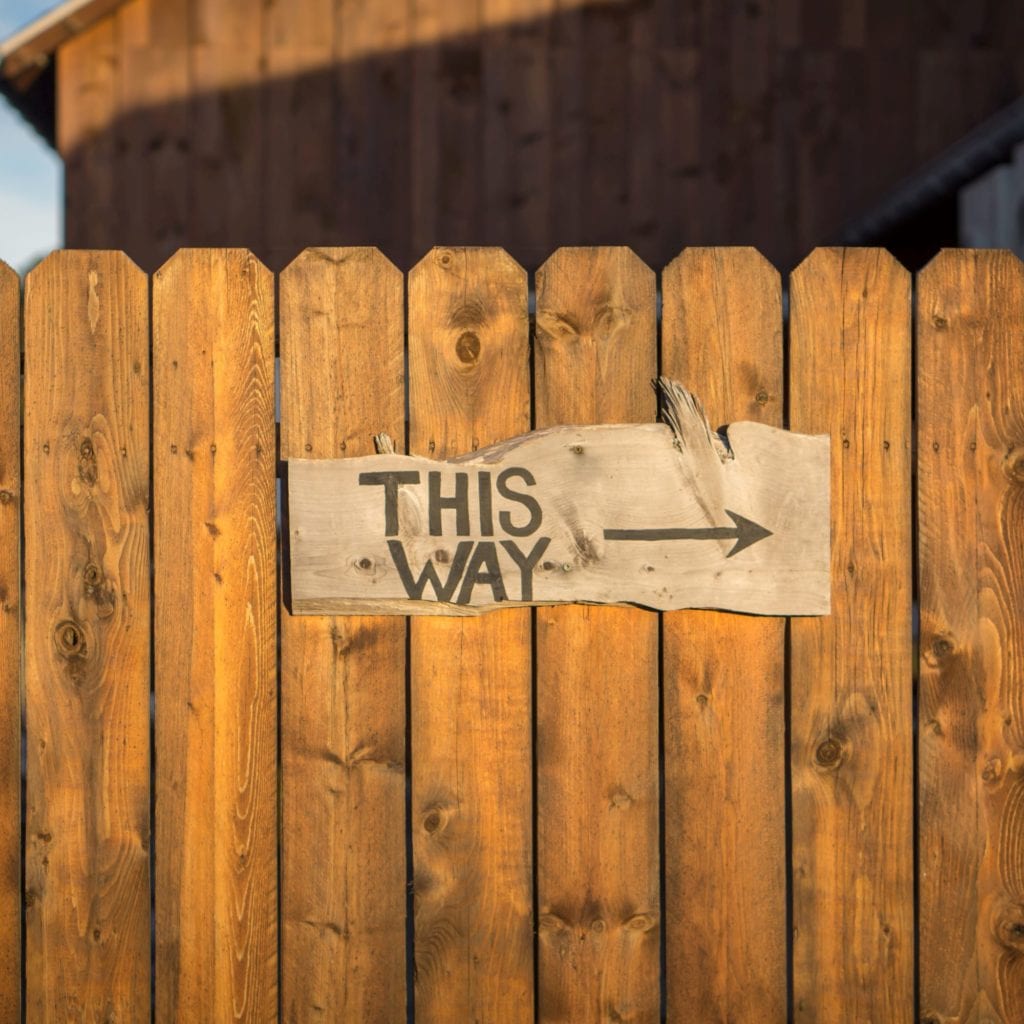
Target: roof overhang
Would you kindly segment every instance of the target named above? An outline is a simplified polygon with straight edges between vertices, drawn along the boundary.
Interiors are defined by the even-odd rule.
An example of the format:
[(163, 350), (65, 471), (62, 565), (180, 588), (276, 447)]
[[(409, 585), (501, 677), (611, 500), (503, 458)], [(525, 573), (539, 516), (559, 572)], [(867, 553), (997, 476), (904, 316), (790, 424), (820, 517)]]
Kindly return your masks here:
[(55, 88), (53, 58), (59, 47), (117, 9), (126, 0), (67, 0), (0, 43), (0, 91), (51, 145), (55, 145)]

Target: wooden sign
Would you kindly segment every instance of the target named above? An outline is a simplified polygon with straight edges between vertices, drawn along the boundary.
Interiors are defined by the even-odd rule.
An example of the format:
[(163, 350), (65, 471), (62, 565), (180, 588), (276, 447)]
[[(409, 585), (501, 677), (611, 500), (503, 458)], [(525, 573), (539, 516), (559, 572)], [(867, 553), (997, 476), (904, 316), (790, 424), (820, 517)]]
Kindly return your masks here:
[(755, 423), (735, 423), (720, 435), (711, 429), (697, 400), (675, 382), (657, 381), (664, 423), (558, 427), (518, 437), (448, 462), (391, 454), (340, 460), (293, 460), (288, 463), (292, 613), (473, 614), (508, 605), (567, 603), (635, 604), (654, 609), (714, 608), (773, 615), (819, 615), (829, 613), (829, 438), (795, 434)]

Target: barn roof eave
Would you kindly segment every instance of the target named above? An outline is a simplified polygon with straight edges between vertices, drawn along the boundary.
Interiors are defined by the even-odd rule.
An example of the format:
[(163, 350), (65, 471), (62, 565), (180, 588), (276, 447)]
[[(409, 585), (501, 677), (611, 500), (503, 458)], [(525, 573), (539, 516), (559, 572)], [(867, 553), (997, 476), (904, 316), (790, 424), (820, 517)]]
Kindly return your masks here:
[(22, 29), (0, 42), (0, 91), (50, 145), (55, 144), (55, 119), (53, 57), (59, 47), (117, 9), (127, 0), (65, 0)]

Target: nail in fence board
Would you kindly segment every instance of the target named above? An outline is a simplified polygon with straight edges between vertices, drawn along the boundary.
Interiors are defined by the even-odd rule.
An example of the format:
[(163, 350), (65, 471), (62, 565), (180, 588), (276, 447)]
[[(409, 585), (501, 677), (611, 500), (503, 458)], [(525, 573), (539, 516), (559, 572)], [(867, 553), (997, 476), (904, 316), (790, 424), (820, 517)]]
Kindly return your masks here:
[[(784, 620), (701, 611), (671, 612), (663, 617), (663, 649), (667, 1019), (684, 1022), (691, 1014), (738, 1023), (786, 1018), (786, 807), (785, 803)], [(781, 286), (778, 273), (756, 250), (690, 248), (663, 271), (662, 373), (700, 390), (712, 425), (744, 419), (781, 427), (783, 391)]]
[[(406, 1004), (406, 779), (406, 620), (393, 617), (294, 617), (281, 609), (281, 677), (282, 835), (282, 1004), (285, 1020), (388, 1021), (404, 1019)], [(308, 249), (282, 274), (280, 283), (281, 409), (281, 457), (315, 459), (372, 454), (374, 434), (385, 430), (402, 445), (404, 437), (404, 277), (377, 249), (354, 249)]]
[[(412, 843), (414, 856), (416, 1007), (417, 1019), (458, 1024), (471, 1020), (526, 1022), (533, 1016), (531, 737), (531, 618), (527, 609), (509, 609), (476, 619), (421, 619), (411, 622)], [(526, 274), (502, 249), (433, 249), (409, 275), (410, 450), (439, 459), (484, 446), (528, 429), (530, 396)]]
[(274, 290), (272, 275), (245, 250), (182, 250), (153, 278), (154, 428), (156, 854), (157, 1020), (166, 1021), (277, 1019), (277, 778), (274, 358)]
[(920, 977), (921, 1020), (990, 1020), (1004, 1024), (1024, 1019), (1024, 708), (1024, 381), (1021, 325), (1024, 320), (1024, 269), (1015, 255), (994, 251), (943, 252), (920, 274), (917, 301), (920, 604), (919, 811)]
[[(652, 612), (631, 608), (566, 606), (536, 610), (537, 673), (536, 695), (538, 950), (539, 1020), (588, 1024), (618, 1016), (638, 1022), (658, 1021), (660, 1001), (660, 950), (658, 727), (658, 617)], [(629, 249), (559, 249), (537, 273), (536, 427), (603, 422), (649, 422), (655, 417), (655, 399), (649, 385), (657, 370), (654, 274)]]
[(25, 870), (26, 1006), (29, 1019), (145, 1020), (150, 1013), (149, 744), (150, 617), (148, 292), (146, 277), (120, 252), (65, 252), (51, 255), (27, 277), (25, 305), (25, 688), (27, 732)]
[(20, 318), (20, 282), (8, 265), (0, 263), (0, 949), (5, 951), (0, 960), (0, 1019), (17, 1021), (21, 1003), (21, 647), (20, 507), (21, 503), (20, 441), (21, 425)]
[(795, 1016), (797, 1021), (856, 1020), (910, 1020), (914, 1013), (913, 828), (910, 493), (910, 276), (883, 250), (818, 249), (794, 273), (791, 280), (790, 425), (793, 430), (832, 435), (832, 613), (829, 617), (794, 619), (791, 624), (792, 848)]

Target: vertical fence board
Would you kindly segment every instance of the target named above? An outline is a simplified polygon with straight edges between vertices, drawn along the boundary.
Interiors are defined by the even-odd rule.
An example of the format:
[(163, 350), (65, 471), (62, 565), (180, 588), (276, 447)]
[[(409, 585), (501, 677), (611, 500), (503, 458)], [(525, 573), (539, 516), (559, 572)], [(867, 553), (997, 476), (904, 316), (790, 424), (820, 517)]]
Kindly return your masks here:
[[(294, 617), (282, 610), (281, 741), (283, 795), (282, 902), (282, 1004), (285, 1021), (398, 1021), (404, 1017), (406, 1003), (405, 692), (406, 670), (406, 621), (399, 617)], [(308, 250), (283, 273), (280, 286), (282, 396), (281, 459), (354, 457), (374, 454), (373, 434), (388, 431), (400, 450), (404, 445), (404, 281), (401, 273), (375, 249)]]
[[(658, 617), (644, 610), (593, 606), (537, 609), (537, 767), (539, 979), (540, 1020), (578, 1024), (609, 1020), (658, 1021), (660, 1000), (659, 786), (658, 781)], [(654, 275), (629, 249), (559, 249), (537, 274), (536, 427), (603, 422), (651, 422), (657, 412), (650, 382), (657, 369)], [(603, 539), (579, 537), (579, 559)]]
[(796, 1020), (910, 1020), (914, 1009), (914, 983), (910, 478), (910, 276), (883, 250), (816, 250), (792, 276), (791, 365), (791, 428), (800, 432), (832, 435), (832, 615), (791, 621), (791, 728), (793, 843), (794, 1000)]
[[(528, 609), (510, 609), (473, 619), (440, 618), (411, 621), (412, 827), (414, 863), (417, 1019), (427, 1022), (489, 1020), (513, 1023), (533, 1018), (531, 739), (531, 617)], [(434, 249), (409, 275), (410, 444), (413, 453), (447, 459), (529, 430), (530, 397), (526, 274), (501, 249)]]
[(20, 448), (21, 422), (20, 322), (20, 284), (17, 276), (6, 264), (0, 263), (0, 947), (5, 953), (0, 959), (0, 1019), (18, 1021), (21, 1002), (21, 679), (21, 631), (20, 517), (21, 493)]
[[(786, 804), (785, 799), (784, 620), (697, 610), (669, 613), (663, 617), (667, 999), (669, 1020), (685, 1021), (697, 1016), (736, 1023), (786, 1018)], [(714, 425), (746, 420), (781, 426), (783, 390), (781, 289), (778, 273), (753, 249), (688, 249), (663, 272), (662, 372), (696, 392)]]
[(157, 1020), (275, 1020), (277, 1013), (276, 581), (275, 562), (274, 309), (272, 275), (245, 250), (182, 250), (156, 274), (153, 280), (156, 722)]
[(25, 867), (27, 1009), (32, 1020), (142, 1020), (150, 1013), (149, 831), (149, 706), (150, 652), (148, 301), (146, 277), (120, 253), (65, 252), (52, 255), (27, 277), (25, 317), (25, 461), (26, 687), (27, 753)]
[(1024, 352), (1019, 335), (1024, 313), (1024, 267), (1006, 251), (941, 253), (919, 277), (917, 330), (921, 641), (919, 729), (919, 824), (920, 968), (922, 1021), (987, 1020), (1004, 1024), (1024, 1019), (1024, 671)]

